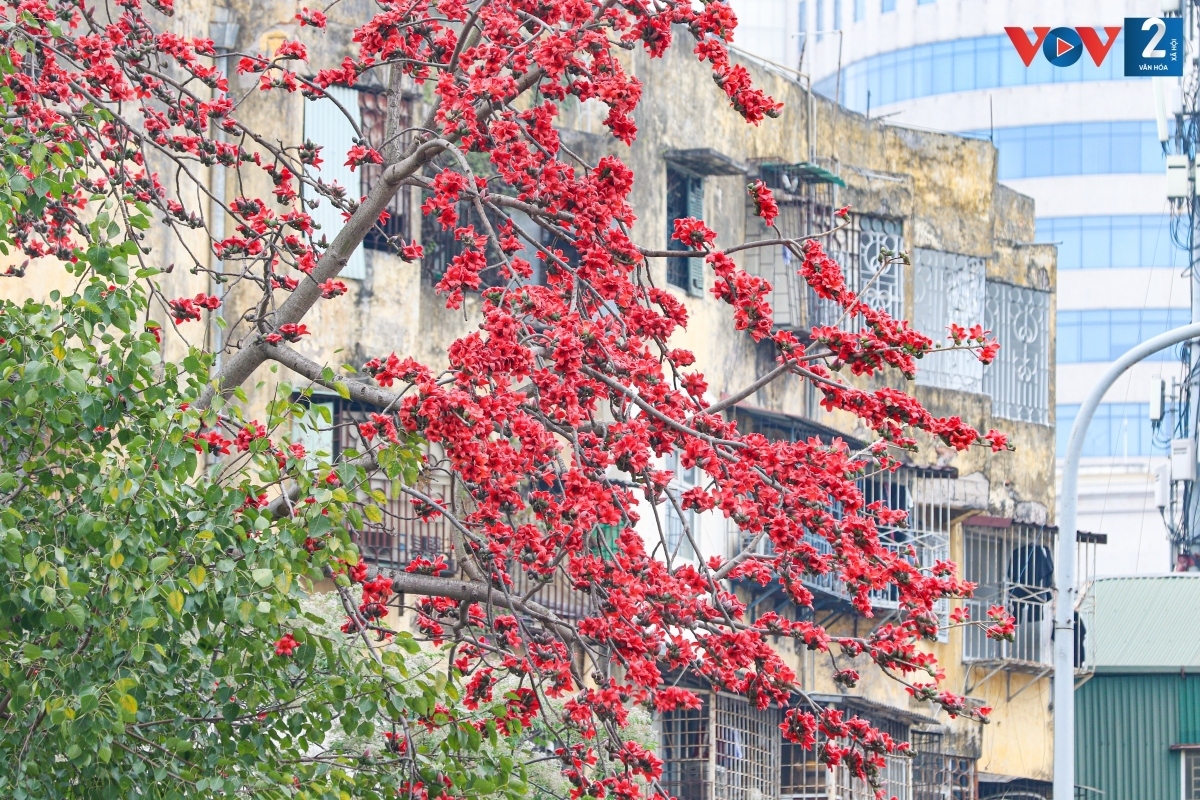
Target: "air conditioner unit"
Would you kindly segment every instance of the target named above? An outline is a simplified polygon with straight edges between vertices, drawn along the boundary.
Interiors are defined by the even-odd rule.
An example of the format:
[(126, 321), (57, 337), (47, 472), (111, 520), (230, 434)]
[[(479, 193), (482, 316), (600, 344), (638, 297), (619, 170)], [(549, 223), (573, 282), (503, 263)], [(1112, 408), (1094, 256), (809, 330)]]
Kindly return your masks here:
[(1190, 187), (1191, 165), (1189, 158), (1184, 155), (1167, 155), (1166, 159), (1167, 195), (1169, 199), (1185, 199), (1190, 197), (1191, 191)]

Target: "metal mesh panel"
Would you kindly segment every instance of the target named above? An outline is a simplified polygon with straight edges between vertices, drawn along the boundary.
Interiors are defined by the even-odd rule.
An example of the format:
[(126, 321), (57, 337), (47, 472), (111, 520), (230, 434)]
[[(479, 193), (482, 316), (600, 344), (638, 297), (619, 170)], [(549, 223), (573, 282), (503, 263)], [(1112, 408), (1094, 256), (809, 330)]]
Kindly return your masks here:
[[(984, 314), (986, 260), (981, 258), (915, 247), (912, 256), (914, 267), (914, 328), (937, 340), (945, 340), (949, 324), (954, 323), (966, 326), (980, 322)], [(968, 351), (953, 351), (935, 354), (923, 360), (916, 379), (918, 384), (976, 393), (982, 392), (983, 378), (983, 365), (974, 354)]]
[[(848, 288), (860, 295), (863, 301), (890, 314), (893, 318), (900, 319), (904, 317), (903, 294), (903, 263), (891, 263), (883, 267), (878, 260), (882, 249), (897, 253), (903, 250), (902, 224), (899, 220), (852, 214), (848, 225), (826, 240), (826, 251), (842, 268)], [(831, 301), (821, 300), (810, 290), (808, 295), (810, 325), (836, 325), (843, 315), (842, 307)], [(842, 323), (856, 330), (861, 324), (861, 318)]]
[(964, 661), (1005, 661), (1032, 664), (1050, 664), (1052, 657), (1050, 638), (1053, 624), (1054, 558), (1054, 530), (1043, 526), (1017, 524), (1007, 528), (967, 527), (965, 531), (963, 578), (977, 584), (973, 597), (965, 601), (972, 620), (987, 622), (987, 609), (994, 605), (1003, 606), (1016, 619), (1014, 642), (987, 639), (984, 629), (976, 625), (968, 626), (964, 632)]
[(1049, 414), (1049, 348), (1051, 333), (1049, 329), (1049, 293), (987, 280), (985, 294), (985, 326), (993, 332), (1001, 347), (998, 358), (983, 371), (983, 391), (992, 397), (993, 414), (998, 417), (1047, 425)]
[(780, 748), (779, 713), (777, 709), (758, 710), (743, 698), (717, 693), (715, 700), (715, 761), (714, 800), (772, 800), (779, 795), (779, 760)]

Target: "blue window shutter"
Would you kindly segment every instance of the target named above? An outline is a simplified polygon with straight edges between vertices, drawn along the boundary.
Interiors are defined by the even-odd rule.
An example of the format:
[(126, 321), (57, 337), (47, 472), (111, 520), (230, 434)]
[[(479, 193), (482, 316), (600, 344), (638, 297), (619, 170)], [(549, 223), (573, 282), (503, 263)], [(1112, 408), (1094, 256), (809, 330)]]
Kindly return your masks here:
[[(688, 216), (697, 219), (703, 219), (704, 210), (703, 195), (703, 179), (698, 177), (688, 178)], [(704, 258), (694, 257), (688, 259), (688, 282), (687, 291), (689, 295), (698, 297), (704, 295)]]
[[(325, 184), (336, 183), (346, 189), (348, 196), (357, 202), (361, 195), (361, 179), (358, 171), (352, 171), (344, 162), (355, 137), (354, 124), (362, 127), (357, 90), (341, 87), (330, 87), (326, 90), (353, 118), (354, 126), (330, 99), (306, 100), (304, 110), (304, 137), (321, 147), (322, 164), (317, 174)], [(320, 204), (314, 209), (305, 208), (319, 227), (315, 237), (319, 241), (323, 234), (331, 243), (344, 225), (342, 213), (327, 200), (306, 187), (306, 200), (317, 200)], [(365, 259), (361, 244), (351, 256), (340, 274), (341, 278), (361, 280), (365, 277)]]

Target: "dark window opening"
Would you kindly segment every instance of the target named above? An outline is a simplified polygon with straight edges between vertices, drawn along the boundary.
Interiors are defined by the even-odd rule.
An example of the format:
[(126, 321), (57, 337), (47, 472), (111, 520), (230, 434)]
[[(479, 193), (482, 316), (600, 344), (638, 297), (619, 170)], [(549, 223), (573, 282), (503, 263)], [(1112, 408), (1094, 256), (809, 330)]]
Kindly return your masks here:
[[(676, 220), (690, 217), (698, 219), (703, 218), (703, 179), (668, 165), (667, 170), (667, 250), (688, 250), (692, 248), (672, 238)], [(667, 283), (684, 289), (693, 296), (702, 296), (704, 287), (703, 258), (670, 257), (667, 266)]]

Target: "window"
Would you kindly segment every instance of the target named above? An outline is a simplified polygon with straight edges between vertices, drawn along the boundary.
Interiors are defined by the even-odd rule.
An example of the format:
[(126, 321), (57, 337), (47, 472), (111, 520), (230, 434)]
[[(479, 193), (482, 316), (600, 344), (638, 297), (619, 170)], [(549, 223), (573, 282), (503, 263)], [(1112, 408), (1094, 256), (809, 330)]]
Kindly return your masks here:
[(833, 0), (833, 30), (842, 30), (842, 4), (843, 0)]
[(1009, 284), (987, 281), (985, 287), (984, 327), (993, 332), (1001, 347), (999, 355), (993, 363), (983, 369), (983, 392), (992, 397), (992, 413), (997, 417), (1048, 425), (1049, 413), (1049, 293)]
[[(997, 88), (1007, 86), (1106, 80), (1124, 80), (1123, 63), (1119, 58), (1107, 58), (1099, 68), (1088, 58), (1082, 58), (1071, 68), (1055, 68), (1039, 56), (1027, 69), (1005, 34), (926, 44), (875, 55), (843, 66), (840, 103), (859, 112), (866, 110), (868, 90), (873, 107), (942, 93)], [(815, 83), (815, 91), (830, 97), (836, 90), (837, 75), (831, 75)], [(855, 0), (855, 22), (865, 17), (865, 0)], [(895, 9), (895, 0), (881, 0), (883, 13)], [(1115, 48), (1118, 53), (1123, 46), (1120, 35)]]
[[(799, 745), (784, 741), (780, 753), (780, 798), (787, 800), (874, 800), (876, 793), (868, 784), (855, 778), (844, 765), (830, 772), (819, 760), (818, 751), (826, 744), (826, 737), (818, 731), (814, 748), (809, 751)], [(961, 795), (915, 795), (913, 758), (908, 755), (883, 755), (885, 764), (880, 773), (882, 796), (902, 800), (959, 800)], [(908, 726), (896, 721), (875, 716), (869, 710), (858, 707), (844, 707), (845, 717), (856, 716), (866, 719), (875, 727), (899, 742), (908, 741), (911, 737)], [(961, 800), (969, 800), (970, 795), (962, 795)]]
[[(842, 267), (848, 288), (860, 295), (863, 301), (890, 314), (895, 320), (904, 318), (903, 293), (903, 263), (880, 264), (880, 254), (885, 249), (897, 254), (904, 250), (903, 226), (901, 220), (865, 215), (850, 214), (849, 224), (832, 235), (827, 244), (829, 255)], [(861, 318), (851, 321), (843, 320), (843, 308), (834, 302), (820, 299), (810, 288), (808, 293), (809, 325), (833, 325), (839, 322), (853, 326), (861, 324)]]
[[(767, 298), (771, 304), (774, 324), (781, 328), (808, 332), (804, 324), (803, 307), (807, 284), (798, 274), (800, 264), (788, 247), (776, 246), (750, 248), (743, 253), (743, 264), (747, 271), (770, 282), (773, 290)], [(783, 184), (787, 172), (773, 173), (764, 166), (763, 176), (774, 191), (780, 211), (775, 223), (778, 234), (785, 238), (797, 238), (834, 228), (832, 197), (827, 184)], [(758, 241), (776, 238), (776, 232), (767, 228), (760, 217), (753, 215), (752, 206), (748, 205), (745, 220), (746, 241)]]
[[(968, 321), (983, 318), (986, 259), (920, 248), (914, 248), (912, 255), (914, 270), (914, 328), (937, 340), (945, 340), (950, 323), (964, 324)], [(932, 354), (921, 361), (916, 380), (918, 384), (977, 393), (982, 392), (984, 367), (973, 353), (964, 350)]]
[(667, 793), (681, 800), (748, 800), (779, 797), (779, 773), (780, 735), (778, 709), (758, 710), (743, 698), (720, 693), (698, 692), (703, 704), (699, 709), (682, 709), (663, 713), (660, 719), (663, 767), (662, 786)]
[(881, 0), (881, 12), (886, 13), (895, 11), (896, 7), (896, 0)]
[(913, 754), (913, 800), (974, 800), (975, 760), (948, 752), (945, 733), (913, 731), (909, 740)]
[(824, 10), (825, 4), (825, 0), (814, 0), (815, 4), (815, 27), (817, 40), (820, 41), (824, 38), (825, 28)]
[[(1140, 342), (1190, 321), (1190, 309), (1102, 309), (1079, 311), (1059, 311), (1057, 318), (1057, 360), (1058, 364), (1071, 363), (1105, 362), (1114, 360)], [(1146, 360), (1168, 361), (1178, 357), (1179, 347), (1164, 349)]]
[(684, 468), (681, 463), (678, 451), (673, 451), (666, 456), (665, 468), (676, 475), (667, 489), (670, 499), (665, 499), (661, 507), (664, 529), (664, 539), (667, 550), (667, 558), (669, 562), (678, 559), (691, 560), (697, 557), (691, 542), (698, 536), (695, 510), (684, 510), (676, 508), (683, 493), (695, 486), (700, 478), (700, 470), (696, 467)]
[[(807, 31), (807, 4), (806, 0), (801, 0), (798, 9), (798, 32), (804, 35)], [(802, 37), (800, 45), (803, 48), (806, 43)]]
[(1000, 180), (1040, 177), (1093, 174), (1159, 173), (1165, 167), (1154, 121), (1107, 122), (1070, 123), (1000, 128), (993, 131), (972, 131), (966, 135), (986, 137), (990, 135), (999, 152), (998, 176)]
[[(703, 179), (672, 166), (667, 166), (667, 232), (668, 250), (683, 250), (690, 249), (672, 237), (675, 220), (690, 217), (698, 219), (703, 218)], [(702, 296), (704, 289), (704, 260), (699, 257), (673, 257), (668, 259), (667, 270), (667, 283), (685, 289), (691, 296)]]
[(917, 0), (917, 5), (932, 4), (936, 1), (934, 0)]
[[(326, 184), (335, 184), (347, 190), (347, 199), (356, 202), (368, 193), (382, 175), (383, 165), (368, 165), (355, 172), (342, 163), (357, 137), (355, 125), (376, 149), (382, 149), (385, 141), (386, 115), (386, 94), (331, 86), (327, 91), (329, 97), (306, 101), (304, 123), (304, 138), (323, 148), (321, 155), (323, 160), (318, 176)], [(403, 189), (393, 197), (387, 208), (389, 216), (387, 222), (376, 224), (342, 270), (341, 277), (361, 280), (365, 275), (364, 249), (393, 252), (388, 240), (394, 237), (409, 239), (409, 190)], [(341, 210), (309, 187), (305, 187), (305, 200), (316, 200), (320, 204), (308, 212), (319, 227), (316, 236), (332, 242), (344, 223)], [(404, 116), (411, 113), (409, 102), (402, 100), (400, 129), (408, 126)]]
[[(1157, 267), (1180, 268), (1187, 265), (1187, 251), (1177, 243), (1172, 234), (1172, 219), (1166, 215), (1126, 215), (1112, 216), (1038, 218), (1036, 241), (1058, 244), (1058, 270), (1105, 268)], [(1186, 225), (1182, 233), (1186, 237)]]
[[(357, 202), (361, 194), (360, 176), (342, 163), (356, 136), (354, 125), (362, 123), (357, 90), (341, 87), (330, 87), (326, 90), (329, 97), (305, 102), (304, 137), (322, 148), (323, 163), (319, 173), (320, 179), (326, 184), (339, 186), (347, 191), (348, 199)], [(318, 195), (308, 187), (304, 187), (305, 202), (317, 201), (318, 207), (307, 209), (317, 230), (313, 233), (318, 242), (323, 239), (331, 243), (344, 224), (341, 209), (334, 206), (331, 200)], [(362, 280), (365, 276), (365, 258), (361, 247), (356, 249), (341, 272), (341, 277)], [(346, 113), (337, 108), (334, 101), (341, 105)]]
[(1187, 749), (1182, 752), (1183, 772), (1183, 800), (1200, 800), (1200, 749)]
[(1049, 664), (1052, 658), (1051, 644), (1054, 578), (1054, 528), (1017, 523), (1005, 528), (972, 526), (968, 520), (964, 537), (963, 579), (977, 584), (973, 596), (963, 601), (973, 621), (987, 621), (987, 608), (1001, 604), (1015, 619), (1014, 637), (1012, 642), (988, 639), (982, 627), (974, 625), (964, 628), (964, 661), (1014, 661), (1032, 664)]
[(853, 0), (854, 4), (854, 22), (862, 21), (865, 17), (865, 0)]
[[(1167, 442), (1156, 442), (1149, 417), (1149, 405), (1142, 403), (1103, 403), (1098, 406), (1085, 438), (1082, 455), (1086, 457), (1141, 457), (1166, 454)], [(1061, 404), (1056, 407), (1056, 428), (1058, 457), (1064, 457), (1071, 429), (1080, 409), (1079, 404)]]
[[(390, 480), (372, 477), (369, 486), (357, 487), (364, 489), (379, 489), (387, 497), (386, 502), (379, 504), (384, 518), (378, 523), (365, 521), (354, 537), (366, 561), (400, 568), (417, 556), (433, 557), (445, 555), (448, 563), (453, 564), (449, 523), (441, 516), (425, 521), (416, 514), (407, 496), (392, 496)], [(349, 449), (361, 453), (366, 451), (357, 427), (358, 423), (368, 421), (368, 415), (376, 409), (335, 397), (315, 396), (310, 400), (296, 400), (314, 408), (313, 420), (293, 423), (292, 440), (302, 443), (310, 457), (310, 464), (315, 467), (318, 452), (322, 461), (337, 463)], [(447, 488), (436, 484), (425, 492), (441, 502), (447, 498)]]

